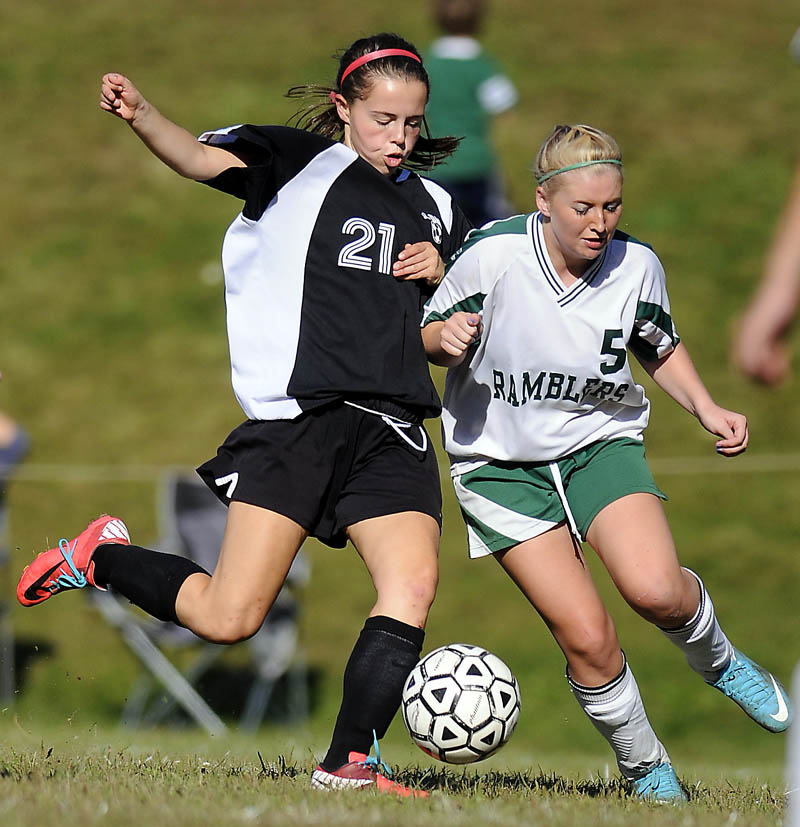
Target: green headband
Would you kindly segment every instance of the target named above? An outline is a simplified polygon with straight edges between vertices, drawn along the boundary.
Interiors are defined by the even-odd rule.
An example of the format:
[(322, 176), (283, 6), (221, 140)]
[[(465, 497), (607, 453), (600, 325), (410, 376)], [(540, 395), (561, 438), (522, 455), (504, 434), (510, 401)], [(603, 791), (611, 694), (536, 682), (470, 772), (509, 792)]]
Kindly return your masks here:
[(608, 159), (606, 160), (593, 160), (572, 164), (553, 171), (537, 178), (537, 183), (541, 185), (543, 183), (554, 176), (568, 171), (599, 164), (611, 164), (619, 166), (622, 166), (622, 160)]

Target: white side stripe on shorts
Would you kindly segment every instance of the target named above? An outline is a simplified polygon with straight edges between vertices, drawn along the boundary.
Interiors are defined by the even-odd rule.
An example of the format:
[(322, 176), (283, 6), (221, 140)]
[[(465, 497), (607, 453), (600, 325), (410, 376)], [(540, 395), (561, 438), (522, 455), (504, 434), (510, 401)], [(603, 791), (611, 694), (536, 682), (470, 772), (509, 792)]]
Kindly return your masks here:
[[(539, 535), (554, 527), (556, 523), (517, 512), (473, 491), (463, 484), (460, 476), (455, 476), (452, 481), (458, 501), (463, 510), (485, 525), (490, 531), (508, 539), (520, 543)], [(468, 523), (469, 555), (473, 559), (493, 553), (492, 551)]]

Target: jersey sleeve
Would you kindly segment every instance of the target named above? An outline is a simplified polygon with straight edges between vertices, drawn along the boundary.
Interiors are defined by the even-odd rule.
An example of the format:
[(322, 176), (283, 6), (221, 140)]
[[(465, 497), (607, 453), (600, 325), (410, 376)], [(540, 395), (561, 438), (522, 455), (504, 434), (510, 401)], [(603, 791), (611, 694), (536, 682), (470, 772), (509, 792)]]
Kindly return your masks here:
[(664, 357), (674, 350), (680, 340), (670, 313), (670, 305), (666, 285), (666, 276), (658, 257), (648, 248), (645, 252), (644, 275), (637, 304), (635, 318), (628, 346), (637, 358), (644, 362), (652, 362)]
[(442, 257), (446, 264), (460, 249), (468, 234), (473, 228), (472, 224), (462, 211), (460, 207), (453, 200), (453, 219), (451, 229), (443, 246)]
[(289, 127), (242, 124), (220, 129), (208, 131), (199, 136), (198, 141), (229, 151), (245, 161), (246, 167), (231, 167), (217, 176), (202, 183), (241, 199), (245, 202), (242, 212), (245, 217), (258, 220), (279, 189), (302, 169), (318, 154), (333, 143), (326, 138)]
[[(437, 241), (442, 259), (447, 263), (450, 259), (461, 247), (468, 232), (472, 229), (472, 225), (448, 191), (438, 183), (427, 178), (419, 176), (415, 177), (432, 201), (438, 216), (438, 221), (441, 227), (441, 241)], [(406, 174), (410, 183), (413, 179), (411, 172)]]
[(497, 278), (495, 265), (489, 253), (488, 239), (483, 245), (476, 243), (481, 230), (472, 230), (462, 248), (455, 254), (448, 265), (445, 277), (425, 306), (421, 326), (423, 327), (435, 321), (444, 321), (458, 311), (481, 313), (486, 296)]
[(512, 108), (517, 104), (519, 97), (517, 90), (510, 78), (503, 73), (493, 61), (489, 64), (490, 68), (490, 75), (480, 83), (475, 93), (482, 110), (491, 115), (497, 115)]

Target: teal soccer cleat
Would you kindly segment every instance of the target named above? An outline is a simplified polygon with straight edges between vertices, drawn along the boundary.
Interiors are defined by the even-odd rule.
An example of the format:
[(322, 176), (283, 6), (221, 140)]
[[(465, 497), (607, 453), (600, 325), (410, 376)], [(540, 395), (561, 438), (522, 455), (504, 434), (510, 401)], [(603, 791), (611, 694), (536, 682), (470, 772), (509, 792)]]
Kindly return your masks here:
[(717, 681), (710, 684), (736, 703), (755, 721), (761, 726), (771, 732), (781, 732), (788, 728), (793, 718), (791, 702), (785, 689), (771, 673), (734, 648), (731, 662)]
[(675, 772), (671, 764), (665, 762), (656, 765), (641, 777), (632, 781), (634, 796), (644, 801), (679, 804), (688, 801), (687, 797), (682, 788)]

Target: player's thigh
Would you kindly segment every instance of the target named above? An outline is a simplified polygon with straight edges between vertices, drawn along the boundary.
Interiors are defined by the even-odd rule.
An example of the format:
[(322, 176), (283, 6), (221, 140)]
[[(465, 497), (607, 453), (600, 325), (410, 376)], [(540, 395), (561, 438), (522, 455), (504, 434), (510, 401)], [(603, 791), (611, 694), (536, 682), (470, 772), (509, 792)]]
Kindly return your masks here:
[(218, 563), (210, 579), (197, 583), (194, 592), (182, 589), (179, 595), (178, 613), (182, 620), (198, 615), (193, 626), (207, 624), (218, 629), (220, 636), (225, 636), (223, 627), (229, 623), (232, 638), (250, 635), (257, 629), (280, 591), (296, 554), (306, 535), (306, 531), (292, 520), (282, 515), (257, 506), (235, 501), (229, 507), (227, 522)]
[(438, 521), (431, 516), (420, 512), (408, 511), (363, 520), (348, 527), (348, 534), (369, 572), (377, 594), (377, 599), (371, 613), (387, 615), (413, 625), (424, 626), (429, 608), (433, 601), (438, 583), (438, 552), (440, 531)]
[(496, 559), (517, 585), (542, 618), (569, 659), (584, 657), (593, 661), (602, 661), (619, 648), (613, 624), (593, 581), (580, 547), (566, 526), (562, 525), (496, 554)]
[(603, 562), (621, 594), (632, 607), (654, 621), (667, 620), (672, 616), (690, 613), (697, 600), (696, 580), (681, 567), (670, 529), (660, 500), (651, 494), (638, 493), (625, 496), (605, 506), (594, 518), (587, 533), (587, 539)]

